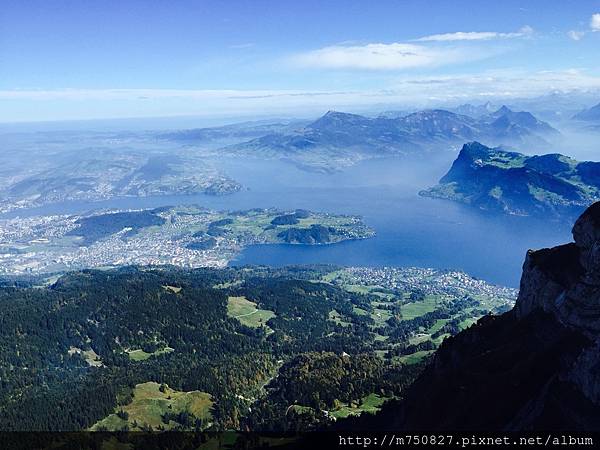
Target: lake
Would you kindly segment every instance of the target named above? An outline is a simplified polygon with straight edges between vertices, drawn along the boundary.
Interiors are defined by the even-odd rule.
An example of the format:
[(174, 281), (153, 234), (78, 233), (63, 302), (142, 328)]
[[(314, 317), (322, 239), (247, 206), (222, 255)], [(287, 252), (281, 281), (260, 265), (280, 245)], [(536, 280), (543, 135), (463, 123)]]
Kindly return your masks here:
[(121, 198), (98, 202), (67, 202), (8, 214), (3, 217), (42, 214), (73, 214), (101, 208), (139, 208), (183, 204), (196, 204), (215, 209), (232, 210), (260, 207), (274, 207), (293, 210), (299, 208), (326, 212), (361, 215), (377, 234), (374, 238), (331, 245), (312, 246), (290, 245), (259, 245), (246, 248), (231, 265), (262, 264), (275, 265), (321, 263), (363, 266), (412, 266), (457, 269), (494, 283), (517, 287), (527, 249), (556, 245), (571, 240), (569, 226), (519, 217), (510, 217), (486, 214), (467, 206), (448, 201), (419, 197), (418, 191), (435, 184), (448, 168), (456, 154), (447, 153), (429, 160), (383, 159), (369, 160), (337, 173), (327, 174), (305, 171), (285, 162), (275, 161), (225, 159), (217, 162), (226, 172), (245, 186), (243, 190), (232, 195), (217, 197), (204, 195), (137, 198)]

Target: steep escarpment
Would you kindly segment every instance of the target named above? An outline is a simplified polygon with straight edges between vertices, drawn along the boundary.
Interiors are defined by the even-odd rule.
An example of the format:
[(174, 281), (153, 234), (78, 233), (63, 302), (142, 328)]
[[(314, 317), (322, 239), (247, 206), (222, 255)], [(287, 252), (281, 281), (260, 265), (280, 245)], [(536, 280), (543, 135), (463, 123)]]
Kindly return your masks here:
[(367, 427), (376, 429), (417, 430), (600, 430), (600, 201), (588, 208), (576, 222), (573, 228), (574, 242), (553, 248), (529, 252), (525, 261), (518, 300), (513, 310), (501, 316), (487, 316), (467, 330), (443, 343), (431, 364), (405, 394), (404, 401), (389, 406)]

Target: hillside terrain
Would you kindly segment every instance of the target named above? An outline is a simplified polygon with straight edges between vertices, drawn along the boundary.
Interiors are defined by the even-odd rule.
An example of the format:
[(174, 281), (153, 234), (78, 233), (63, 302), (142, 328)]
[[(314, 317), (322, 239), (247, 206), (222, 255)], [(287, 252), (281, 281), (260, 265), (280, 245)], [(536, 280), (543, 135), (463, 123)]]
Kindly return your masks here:
[[(114, 133), (73, 132), (64, 134), (40, 133), (4, 137), (5, 150), (0, 155), (0, 213), (66, 202), (83, 201), (92, 202), (118, 198), (124, 198), (198, 194), (221, 195), (231, 194), (240, 190), (242, 186), (204, 156), (161, 141), (161, 145), (157, 145), (157, 138), (141, 133), (131, 135)], [(35, 164), (27, 163), (35, 160)]]
[[(5, 150), (0, 155), (0, 213), (71, 202), (93, 202), (127, 198), (206, 194), (223, 196), (242, 190), (242, 184), (226, 172), (227, 158), (279, 159), (312, 171), (330, 172), (342, 169), (365, 159), (390, 156), (414, 156), (448, 149), (474, 139), (494, 144), (543, 146), (560, 136), (558, 131), (527, 112), (515, 112), (505, 107), (473, 117), (439, 109), (390, 116), (370, 117), (331, 111), (316, 120), (286, 120), (237, 123), (223, 126), (163, 132), (106, 132), (84, 131), (11, 134), (3, 136)], [(36, 165), (27, 164), (28, 160), (36, 160)]]
[(57, 279), (5, 280), (0, 288), (1, 321), (0, 334), (0, 430), (226, 430), (286, 431), (314, 429), (348, 416), (376, 412), (387, 401), (400, 395), (421, 369), (423, 361), (446, 338), (467, 327), (484, 314), (503, 312), (513, 305), (515, 290), (490, 285), (461, 273), (426, 269), (350, 269), (317, 266), (276, 269), (261, 267), (234, 269), (121, 268), (116, 270), (72, 272)]
[(538, 156), (527, 156), (523, 154), (485, 146), (477, 142), (464, 145), (449, 171), (440, 180), (439, 185), (419, 193), (423, 196), (448, 199), (465, 203), (484, 210), (516, 215), (535, 216), (572, 221), (587, 206), (600, 197), (600, 163), (592, 162), (579, 162), (561, 154), (550, 154)]

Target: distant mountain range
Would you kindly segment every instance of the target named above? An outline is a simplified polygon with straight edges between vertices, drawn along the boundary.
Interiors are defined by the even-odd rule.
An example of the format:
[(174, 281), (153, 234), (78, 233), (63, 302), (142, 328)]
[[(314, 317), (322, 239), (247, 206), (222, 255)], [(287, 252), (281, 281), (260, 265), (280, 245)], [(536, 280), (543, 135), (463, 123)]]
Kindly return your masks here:
[(600, 125), (600, 103), (590, 108), (580, 112), (573, 117), (576, 121), (577, 120), (592, 122), (596, 122)]
[(475, 141), (464, 145), (449, 171), (440, 181), (438, 185), (420, 193), (424, 196), (449, 199), (472, 205), (481, 209), (519, 215), (540, 215), (571, 218), (600, 197), (600, 162), (579, 162), (561, 154), (550, 154), (539, 156), (527, 156), (520, 153), (506, 151), (500, 148), (489, 148)]
[(202, 143), (203, 145), (212, 144), (211, 146), (221, 146), (228, 145), (239, 142), (243, 142), (269, 134), (290, 132), (307, 124), (307, 121), (299, 120), (291, 120), (287, 121), (283, 120), (274, 122), (263, 120), (261, 121), (255, 121), (238, 123), (222, 126), (205, 128), (187, 129), (175, 131), (158, 133), (157, 138), (185, 143)]
[(478, 140), (497, 145), (548, 145), (548, 139), (554, 139), (560, 136), (559, 132), (547, 123), (539, 120), (527, 112), (516, 112), (504, 106), (494, 111), (481, 115), (477, 118), (439, 109), (421, 111), (399, 117), (390, 114), (373, 118), (353, 114), (330, 111), (315, 121), (297, 129), (272, 133), (227, 147), (228, 151), (242, 152), (254, 155), (285, 157), (302, 161), (310, 165), (319, 159), (349, 163), (362, 159), (377, 156), (414, 154), (423, 151), (442, 149), (469, 141)]

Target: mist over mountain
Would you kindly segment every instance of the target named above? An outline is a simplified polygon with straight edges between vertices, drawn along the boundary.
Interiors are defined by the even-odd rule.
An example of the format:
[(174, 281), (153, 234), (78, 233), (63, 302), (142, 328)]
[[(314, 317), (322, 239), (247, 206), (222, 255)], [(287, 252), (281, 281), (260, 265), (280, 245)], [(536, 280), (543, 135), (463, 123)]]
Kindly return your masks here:
[[(0, 173), (2, 177), (0, 184), (0, 213), (69, 201), (98, 201), (120, 197), (147, 197), (157, 195), (189, 195), (200, 193), (212, 195), (224, 195), (239, 191), (241, 187), (236, 181), (225, 175), (206, 158), (177, 149), (151, 146), (141, 137), (132, 138), (111, 135), (94, 141), (89, 145), (77, 142), (83, 136), (87, 138), (86, 132), (72, 135), (64, 142), (42, 141), (33, 143), (23, 151), (8, 151), (0, 155)], [(30, 164), (29, 159), (34, 160), (37, 164)]]
[(559, 132), (547, 123), (539, 120), (530, 113), (525, 111), (517, 112), (513, 111), (506, 106), (503, 106), (496, 111), (482, 118), (485, 123), (489, 123), (492, 135), (509, 140), (513, 140), (526, 139), (529, 135), (545, 136), (551, 138), (558, 136)]
[(0, 101), (0, 449), (294, 449), (392, 447), (398, 448), (522, 446), (540, 438), (590, 435), (590, 449), (600, 436), (600, 0), (425, 1), (421, 0), (237, 1), (93, 1), (3, 1), (0, 16), (0, 67)]
[(390, 114), (372, 118), (355, 114), (331, 111), (303, 127), (269, 134), (224, 148), (225, 152), (267, 157), (284, 157), (308, 168), (322, 167), (326, 160), (332, 169), (354, 164), (358, 160), (374, 157), (417, 155), (423, 152), (443, 151), (471, 140), (478, 140), (497, 145), (528, 145), (538, 147), (548, 147), (550, 141), (560, 137), (560, 133), (549, 124), (539, 120), (527, 112), (515, 112), (505, 106), (477, 118), (440, 109), (424, 110), (401, 116)]
[(483, 104), (477, 105), (466, 103), (450, 109), (453, 112), (457, 114), (478, 118), (492, 113), (499, 108), (489, 101)]
[(267, 134), (290, 132), (307, 124), (309, 122), (296, 119), (286, 121), (282, 120), (276, 121), (271, 121), (267, 120), (235, 123), (228, 125), (214, 127), (186, 129), (166, 132), (158, 134), (158, 138), (161, 139), (185, 143), (201, 143), (205, 146), (208, 145), (217, 147), (245, 141), (263, 136)]
[(573, 117), (576, 120), (600, 123), (600, 103), (590, 108), (580, 112)]

